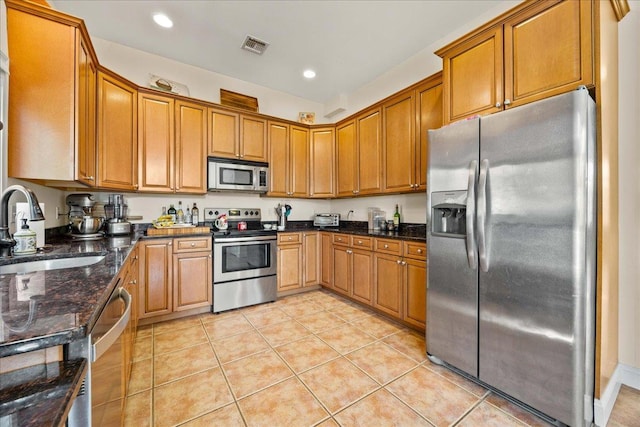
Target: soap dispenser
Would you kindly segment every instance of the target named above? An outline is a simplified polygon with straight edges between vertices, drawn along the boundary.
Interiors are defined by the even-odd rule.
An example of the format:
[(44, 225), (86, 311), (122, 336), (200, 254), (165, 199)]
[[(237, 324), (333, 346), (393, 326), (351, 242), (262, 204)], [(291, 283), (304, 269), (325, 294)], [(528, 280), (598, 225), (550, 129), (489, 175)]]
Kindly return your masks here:
[(27, 224), (27, 218), (22, 218), (23, 223), (20, 230), (16, 232), (13, 236), (16, 242), (16, 246), (14, 248), (14, 254), (19, 255), (34, 254), (37, 252), (36, 243), (36, 231), (31, 230)]

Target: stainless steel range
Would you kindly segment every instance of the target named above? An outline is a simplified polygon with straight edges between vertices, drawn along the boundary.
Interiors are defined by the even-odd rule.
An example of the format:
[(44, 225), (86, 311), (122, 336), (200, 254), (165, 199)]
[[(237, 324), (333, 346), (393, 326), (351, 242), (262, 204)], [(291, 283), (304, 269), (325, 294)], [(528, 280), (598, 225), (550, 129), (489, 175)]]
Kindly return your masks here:
[[(204, 208), (204, 222), (211, 222), (213, 237), (213, 313), (261, 303), (275, 301), (277, 297), (276, 262), (277, 249), (276, 244), (277, 235), (275, 230), (265, 230), (261, 222), (261, 210), (254, 208)], [(215, 220), (226, 218), (227, 230), (221, 230), (215, 224), (222, 226), (225, 221)]]

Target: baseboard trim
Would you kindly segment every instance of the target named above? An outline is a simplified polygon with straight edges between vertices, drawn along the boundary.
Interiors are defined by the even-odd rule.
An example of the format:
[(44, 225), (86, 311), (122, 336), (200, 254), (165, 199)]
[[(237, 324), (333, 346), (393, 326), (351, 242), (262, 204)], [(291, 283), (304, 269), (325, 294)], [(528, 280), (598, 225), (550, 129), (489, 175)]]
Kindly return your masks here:
[(622, 364), (618, 364), (600, 399), (595, 399), (594, 404), (594, 423), (598, 426), (606, 426), (610, 417), (622, 384), (640, 390), (640, 368), (637, 368)]

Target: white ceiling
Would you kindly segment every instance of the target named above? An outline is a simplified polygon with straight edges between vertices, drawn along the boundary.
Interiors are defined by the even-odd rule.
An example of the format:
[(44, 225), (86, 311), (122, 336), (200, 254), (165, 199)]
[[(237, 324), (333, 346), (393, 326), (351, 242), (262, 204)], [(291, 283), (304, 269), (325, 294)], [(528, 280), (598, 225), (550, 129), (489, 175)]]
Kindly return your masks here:
[[(51, 4), (56, 9), (84, 19), (90, 35), (145, 51), (320, 103), (354, 91), (445, 36), (467, 22), (499, 5), (502, 0), (354, 1), (292, 1), (136, 0), (52, 0)], [(271, 43), (261, 57), (240, 48), (247, 34)], [(151, 17), (156, 12), (164, 12), (172, 18), (174, 25), (170, 30), (156, 26)], [(302, 71), (312, 67), (318, 74), (312, 81), (302, 78)]]

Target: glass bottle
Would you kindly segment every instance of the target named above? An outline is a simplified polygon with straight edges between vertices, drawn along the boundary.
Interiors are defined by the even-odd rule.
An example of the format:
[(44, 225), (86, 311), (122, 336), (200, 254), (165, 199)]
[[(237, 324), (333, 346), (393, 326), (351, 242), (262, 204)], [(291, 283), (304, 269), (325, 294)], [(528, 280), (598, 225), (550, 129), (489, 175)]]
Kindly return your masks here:
[(192, 222), (192, 215), (189, 207), (187, 205), (186, 212), (184, 218), (185, 225), (186, 224), (191, 224)]
[(175, 208), (173, 204), (170, 204), (170, 206), (167, 212), (168, 215), (171, 215), (172, 219), (172, 220), (175, 224), (177, 217), (177, 213)]
[(194, 202), (192, 210), (192, 221), (193, 225), (198, 226), (199, 220), (199, 210), (197, 207), (196, 203)]
[(399, 207), (397, 203), (395, 207), (395, 212), (393, 216), (393, 220), (394, 228), (395, 231), (399, 231), (401, 216), (400, 218)]
[(182, 208), (182, 203), (180, 200), (178, 204), (178, 209), (176, 213), (176, 222), (179, 224), (184, 223), (184, 212)]

